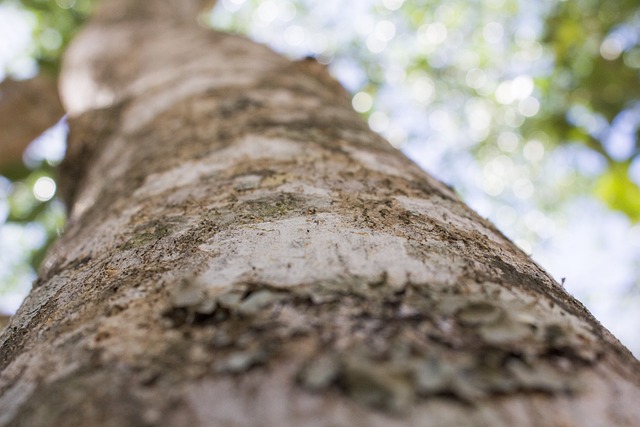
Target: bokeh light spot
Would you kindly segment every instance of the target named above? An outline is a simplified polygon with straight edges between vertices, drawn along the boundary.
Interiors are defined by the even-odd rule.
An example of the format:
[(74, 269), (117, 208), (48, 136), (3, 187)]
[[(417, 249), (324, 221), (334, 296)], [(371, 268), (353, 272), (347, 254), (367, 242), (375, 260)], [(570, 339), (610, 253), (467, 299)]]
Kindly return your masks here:
[(376, 33), (372, 33), (367, 39), (366, 45), (369, 51), (373, 53), (380, 53), (385, 49), (387, 45), (386, 41), (379, 38)]
[(528, 117), (532, 117), (536, 115), (539, 111), (540, 107), (540, 103), (536, 98), (532, 97), (528, 97), (528, 98), (521, 100), (518, 105), (518, 110), (523, 116)]
[(75, 5), (76, 1), (77, 0), (56, 0), (56, 4), (61, 8), (64, 9), (69, 9), (73, 7)]
[(392, 11), (394, 11), (398, 9), (403, 5), (404, 1), (405, 0), (383, 0), (383, 3), (384, 7)]
[(512, 189), (515, 196), (523, 200), (528, 199), (532, 196), (535, 190), (533, 183), (527, 178), (520, 178), (515, 181), (512, 186)]
[(46, 28), (42, 33), (40, 40), (43, 46), (44, 47), (49, 50), (56, 50), (61, 46), (62, 42), (62, 37), (58, 31), (51, 28)]
[(503, 132), (499, 135), (497, 143), (499, 147), (503, 152), (510, 153), (514, 152), (517, 149), (519, 140), (517, 135), (513, 132), (506, 131), (508, 132)]
[(502, 178), (495, 176), (486, 176), (483, 182), (483, 189), (485, 193), (491, 196), (496, 197), (500, 195), (504, 190), (504, 182)]
[(534, 88), (534, 84), (533, 80), (530, 76), (526, 75), (516, 77), (511, 84), (511, 90), (513, 94), (516, 99), (524, 99), (528, 97), (532, 94)]
[(391, 21), (387, 20), (382, 20), (376, 24), (375, 31), (376, 36), (380, 39), (386, 41), (390, 41), (395, 36), (396, 30), (395, 25)]
[(503, 27), (500, 23), (492, 22), (485, 25), (482, 32), (484, 38), (487, 42), (492, 43), (497, 43), (501, 41), (503, 37), (504, 33)]
[(512, 89), (511, 81), (505, 81), (500, 83), (496, 89), (495, 93), (495, 97), (497, 101), (501, 104), (506, 105), (512, 103), (515, 99), (514, 93)]
[(418, 37), (423, 40), (430, 44), (436, 45), (441, 43), (445, 41), (447, 37), (447, 28), (442, 22), (436, 22), (429, 25), (423, 25), (418, 31)]
[(544, 146), (539, 140), (531, 140), (526, 143), (523, 149), (523, 154), (526, 159), (531, 162), (537, 162), (542, 160), (544, 156), (545, 151)]
[(33, 193), (35, 198), (40, 201), (47, 201), (51, 199), (55, 195), (56, 187), (54, 180), (48, 177), (39, 177), (33, 187)]
[(600, 53), (603, 58), (607, 60), (614, 60), (618, 58), (622, 53), (623, 47), (622, 43), (620, 39), (616, 37), (607, 37), (603, 42), (600, 47)]
[(387, 127), (386, 132), (385, 130), (384, 135), (391, 144), (393, 146), (396, 148), (400, 148), (407, 140), (407, 134), (404, 128), (400, 126), (391, 124), (391, 125)]
[(225, 9), (230, 12), (234, 12), (239, 10), (245, 1), (246, 0), (222, 0), (222, 4), (224, 8)]
[(412, 94), (413, 98), (420, 103), (424, 105), (428, 104), (431, 100), (435, 92), (435, 88), (432, 80), (425, 75), (415, 79), (411, 84)]
[(487, 78), (484, 72), (477, 68), (475, 68), (468, 71), (466, 75), (466, 79), (465, 80), (468, 86), (474, 89), (479, 89), (483, 87), (487, 82)]
[(370, 128), (376, 132), (380, 133), (384, 132), (387, 128), (389, 124), (389, 120), (387, 115), (382, 112), (379, 111), (372, 113), (368, 120)]
[(305, 33), (304, 29), (300, 26), (296, 25), (292, 25), (287, 28), (284, 33), (284, 38), (286, 43), (292, 46), (298, 46), (302, 44), (305, 40)]
[(267, 1), (262, 2), (256, 11), (258, 19), (264, 23), (269, 23), (275, 20), (279, 13), (279, 9), (278, 5), (275, 1), (269, 0), (265, 0)]
[(364, 92), (357, 92), (352, 99), (352, 106), (357, 112), (364, 113), (370, 110), (373, 104), (373, 99), (368, 93)]
[(285, 1), (280, 4), (278, 12), (279, 12), (279, 17), (282, 21), (287, 22), (292, 20), (296, 17), (297, 11), (296, 7), (291, 1)]

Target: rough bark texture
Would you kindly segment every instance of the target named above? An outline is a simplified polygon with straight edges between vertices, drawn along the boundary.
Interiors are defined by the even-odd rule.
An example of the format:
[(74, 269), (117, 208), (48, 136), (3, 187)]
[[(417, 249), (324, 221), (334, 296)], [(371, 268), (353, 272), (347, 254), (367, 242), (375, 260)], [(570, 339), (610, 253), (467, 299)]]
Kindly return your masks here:
[(632, 426), (640, 425), (640, 370), (638, 362), (584, 308), (490, 224), (459, 201), (449, 188), (424, 173), (370, 130), (352, 110), (347, 97), (319, 65), (310, 62), (292, 63), (243, 38), (215, 33), (184, 24), (179, 13), (149, 18), (148, 12), (161, 10), (159, 1), (131, 2), (126, 15), (116, 13), (125, 1), (108, 2), (69, 50), (62, 82), (64, 103), (72, 115), (70, 148), (65, 170), (67, 197), (74, 204), (68, 229), (52, 250), (30, 296), (0, 339), (0, 426), (168, 425), (211, 426)]

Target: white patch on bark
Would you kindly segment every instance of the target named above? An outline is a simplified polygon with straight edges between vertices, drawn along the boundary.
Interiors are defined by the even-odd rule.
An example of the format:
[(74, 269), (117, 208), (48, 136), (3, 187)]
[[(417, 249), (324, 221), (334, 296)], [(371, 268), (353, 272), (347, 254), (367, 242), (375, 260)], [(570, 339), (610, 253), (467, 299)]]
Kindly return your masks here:
[(197, 184), (200, 178), (217, 174), (220, 170), (225, 170), (249, 160), (254, 161), (262, 159), (271, 159), (275, 161), (292, 161), (302, 156), (304, 149), (303, 145), (298, 142), (275, 138), (267, 138), (257, 135), (248, 135), (231, 146), (211, 153), (210, 155), (196, 162), (186, 162), (170, 170), (150, 175), (146, 178), (145, 182), (136, 192), (135, 197), (152, 196), (173, 188), (178, 188), (183, 186)]
[(336, 215), (324, 213), (311, 218), (301, 217), (247, 225), (222, 231), (198, 248), (214, 254), (205, 273), (201, 276), (201, 280), (213, 287), (226, 287), (241, 281), (259, 281), (281, 286), (290, 286), (350, 276), (374, 281), (386, 275), (388, 283), (399, 286), (409, 281), (419, 282), (434, 278), (437, 272), (430, 269), (421, 261), (408, 254), (405, 247), (406, 239), (378, 231), (374, 234), (371, 230), (355, 228)]
[[(134, 21), (121, 24), (88, 28), (67, 51), (61, 81), (62, 100), (68, 112), (74, 116), (90, 109), (103, 108), (125, 99), (137, 99), (130, 114), (126, 115), (125, 128), (130, 132), (141, 127), (162, 111), (188, 96), (211, 89), (239, 86), (249, 86), (263, 78), (266, 73), (283, 63), (284, 59), (274, 56), (270, 50), (238, 36), (218, 35), (216, 49), (210, 49), (213, 34), (209, 31), (197, 28), (187, 31), (182, 27), (165, 26), (161, 37), (146, 37), (147, 32), (157, 32), (157, 24), (142, 26)], [(121, 51), (120, 46), (130, 44), (144, 38), (144, 46), (135, 46), (126, 60), (112, 55)], [(114, 73), (113, 80), (101, 78), (95, 75), (97, 70), (103, 71), (105, 61), (109, 63), (110, 71)], [(250, 52), (242, 62), (228, 60), (238, 52)], [(167, 63), (166, 51), (185, 52)], [(192, 55), (191, 51), (207, 52), (207, 55)], [(190, 46), (186, 52), (183, 46)], [(144, 94), (153, 94), (147, 98)]]
[[(207, 90), (240, 86), (251, 86), (264, 76), (251, 71), (258, 69), (268, 72), (270, 65), (266, 59), (257, 55), (249, 61), (239, 64), (234, 62), (225, 67), (220, 67), (229, 51), (244, 49), (245, 40), (238, 38), (224, 38), (220, 49), (213, 50), (209, 56), (194, 56), (194, 60), (183, 64), (177, 64), (170, 68), (161, 68), (157, 71), (150, 70), (144, 79), (140, 79), (132, 83), (131, 90), (135, 101), (125, 115), (124, 131), (131, 133), (141, 128), (151, 121), (159, 114), (169, 109), (177, 103), (191, 96), (206, 92)], [(187, 43), (199, 41), (171, 40), (171, 42), (183, 46)], [(168, 48), (163, 44), (155, 47), (159, 50)], [(185, 80), (185, 75), (194, 76)], [(161, 56), (159, 51), (156, 56)]]
[(95, 28), (89, 27), (82, 31), (82, 36), (76, 38), (74, 43), (70, 45), (65, 54), (63, 67), (65, 71), (61, 73), (60, 82), (60, 89), (61, 99), (68, 113), (73, 117), (91, 109), (97, 109), (109, 106), (116, 100), (114, 91), (102, 84), (100, 79), (95, 75), (99, 68), (93, 64), (98, 61), (102, 48), (96, 53), (90, 53), (96, 51), (95, 47), (107, 44), (122, 46), (127, 44), (128, 32), (123, 30), (123, 26), (114, 26), (110, 28), (101, 27)]

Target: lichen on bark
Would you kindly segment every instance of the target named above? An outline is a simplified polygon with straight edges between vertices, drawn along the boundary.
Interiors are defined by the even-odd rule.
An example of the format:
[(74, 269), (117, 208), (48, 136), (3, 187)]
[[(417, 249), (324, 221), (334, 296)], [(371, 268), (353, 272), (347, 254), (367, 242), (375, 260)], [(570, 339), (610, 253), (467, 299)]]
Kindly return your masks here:
[(545, 304), (494, 283), (457, 285), (439, 289), (431, 284), (406, 283), (402, 288), (388, 285), (383, 277), (373, 283), (355, 278), (288, 288), (253, 283), (236, 285), (233, 289), (216, 294), (194, 278), (177, 288), (171, 304), (163, 314), (172, 320), (172, 327), (211, 329), (204, 344), (210, 355), (222, 350), (223, 356), (212, 356), (213, 369), (219, 373), (238, 374), (286, 356), (286, 345), (296, 340), (314, 341), (315, 353), (299, 370), (297, 378), (302, 386), (315, 391), (332, 389), (369, 405), (402, 413), (414, 400), (436, 395), (448, 396), (467, 403), (494, 395), (533, 392), (573, 394), (579, 392), (580, 386), (575, 377), (577, 372), (595, 362), (602, 353), (588, 325), (563, 317), (561, 310), (539, 322)]

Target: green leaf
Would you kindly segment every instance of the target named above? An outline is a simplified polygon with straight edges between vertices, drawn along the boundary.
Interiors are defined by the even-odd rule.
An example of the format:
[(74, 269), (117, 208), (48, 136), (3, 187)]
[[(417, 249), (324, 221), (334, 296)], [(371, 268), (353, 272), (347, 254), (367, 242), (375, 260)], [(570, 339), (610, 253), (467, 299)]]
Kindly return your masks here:
[(6, 165), (0, 169), (0, 175), (3, 176), (11, 181), (17, 181), (26, 179), (33, 171), (28, 168), (21, 162), (19, 163), (12, 164)]
[(594, 191), (597, 197), (604, 201), (610, 208), (624, 213), (634, 222), (640, 222), (640, 188), (628, 177), (628, 169), (629, 165), (626, 163), (619, 163), (611, 166), (609, 170), (598, 179), (595, 186)]

